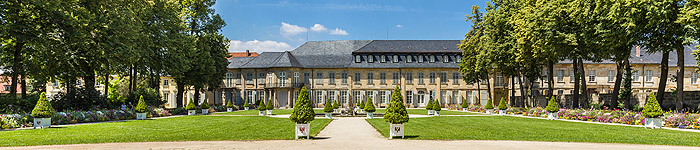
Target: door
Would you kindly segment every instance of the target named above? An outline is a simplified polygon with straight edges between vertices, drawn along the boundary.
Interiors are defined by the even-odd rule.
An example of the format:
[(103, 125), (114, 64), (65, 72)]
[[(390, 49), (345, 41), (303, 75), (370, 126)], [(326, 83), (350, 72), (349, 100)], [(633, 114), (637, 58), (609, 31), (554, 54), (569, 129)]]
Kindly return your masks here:
[(284, 90), (279, 90), (278, 94), (277, 92), (278, 104), (280, 105), (277, 105), (281, 107), (283, 106), (287, 106), (288, 100), (287, 102), (288, 98), (288, 91)]
[(425, 95), (425, 91), (418, 91), (417, 97), (418, 103), (419, 106), (421, 107), (425, 107), (426, 105)]

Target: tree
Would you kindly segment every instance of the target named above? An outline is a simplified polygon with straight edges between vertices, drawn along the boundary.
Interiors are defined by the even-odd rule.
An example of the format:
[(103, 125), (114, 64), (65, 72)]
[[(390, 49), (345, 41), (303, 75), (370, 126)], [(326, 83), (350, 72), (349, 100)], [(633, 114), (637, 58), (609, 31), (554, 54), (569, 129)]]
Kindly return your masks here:
[(266, 105), (267, 110), (273, 110), (274, 108), (274, 107), (271, 100), (268, 100), (267, 107)]
[(310, 101), (309, 100), (308, 94), (305, 85), (301, 90), (291, 114), (289, 118), (293, 122), (297, 123), (298, 124), (307, 124), (314, 120), (315, 113), (314, 112)]
[(393, 124), (402, 124), (409, 121), (409, 117), (405, 107), (403, 103), (403, 96), (401, 95), (401, 91), (399, 87), (400, 86), (396, 86), (394, 90), (393, 89), (392, 97), (387, 108), (387, 110), (384, 116), (383, 117), (385, 121), (390, 123)]
[(433, 105), (432, 106), (432, 110), (436, 111), (440, 111), (441, 110), (441, 106), (439, 100), (435, 100)]
[(559, 110), (559, 106), (555, 99), (555, 97), (551, 97), (551, 98), (546, 108), (547, 112), (551, 113), (558, 112)]
[(259, 111), (263, 111), (267, 110), (267, 108), (263, 100), (259, 100), (258, 109)]
[[(472, 23), (472, 29), (465, 35), (465, 39), (458, 45), (459, 49), (462, 50), (462, 58), (459, 68), (460, 72), (463, 76), (463, 80), (468, 84), (476, 84), (477, 90), (480, 94), (481, 81), (488, 80), (487, 67), (485, 63), (479, 59), (479, 54), (481, 54), (483, 50), (483, 46), (482, 42), (484, 37), (482, 13), (478, 11), (481, 9), (477, 6), (475, 4), (472, 8), (472, 16), (467, 16), (466, 20)], [(432, 102), (428, 102), (428, 106), (432, 105)], [(431, 107), (425, 107), (429, 109)]]
[(33, 110), (32, 111), (31, 116), (35, 118), (51, 118), (56, 112), (54, 108), (53, 108), (51, 104), (47, 99), (45, 93), (41, 93), (40, 97)]
[(505, 98), (501, 98), (500, 103), (499, 101), (498, 109), (501, 110), (506, 110), (508, 108), (504, 99)]
[(487, 101), (486, 107), (485, 105), (485, 109), (493, 109), (494, 108), (492, 103), (490, 99)]
[(376, 107), (375, 109), (373, 102), (372, 104), (372, 99), (370, 96), (367, 101), (366, 106), (364, 108), (365, 111), (369, 113), (372, 113), (376, 111)]
[(143, 96), (140, 96), (138, 103), (135, 109), (136, 112), (139, 113), (146, 113), (148, 108), (147, 107), (145, 102), (143, 98)]
[(433, 98), (429, 99), (428, 104), (427, 102), (426, 109), (428, 110), (432, 110), (433, 108), (433, 99), (431, 99)]
[(663, 116), (663, 112), (656, 98), (652, 92), (651, 94), (646, 102), (643, 110), (642, 111), (643, 116), (646, 118), (656, 118), (660, 116)]
[(331, 102), (330, 99), (327, 99), (324, 106), (324, 112), (329, 113), (333, 112), (334, 107), (333, 107)]

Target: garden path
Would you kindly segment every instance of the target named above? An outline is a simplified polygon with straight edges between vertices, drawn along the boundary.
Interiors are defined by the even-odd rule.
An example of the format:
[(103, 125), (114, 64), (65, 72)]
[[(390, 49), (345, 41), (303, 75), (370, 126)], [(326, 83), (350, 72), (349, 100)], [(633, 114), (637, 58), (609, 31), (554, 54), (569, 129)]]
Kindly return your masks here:
[(628, 150), (649, 149), (662, 150), (667, 149), (671, 150), (692, 149), (699, 149), (695, 147), (664, 146), (656, 145), (639, 145), (625, 144), (591, 143), (555, 142), (519, 141), (500, 141), (476, 140), (390, 140), (382, 136), (368, 123), (362, 117), (338, 117), (317, 135), (315, 140), (280, 140), (258, 141), (195, 141), (173, 142), (156, 142), (122, 143), (86, 144), (21, 147), (0, 148), (1, 149), (152, 149), (156, 150), (163, 149), (274, 149), (317, 149), (321, 150), (330, 149), (352, 150), (375, 149), (414, 149), (418, 150), (433, 149), (539, 149), (543, 150), (566, 149), (572, 150), (583, 149), (605, 149)]

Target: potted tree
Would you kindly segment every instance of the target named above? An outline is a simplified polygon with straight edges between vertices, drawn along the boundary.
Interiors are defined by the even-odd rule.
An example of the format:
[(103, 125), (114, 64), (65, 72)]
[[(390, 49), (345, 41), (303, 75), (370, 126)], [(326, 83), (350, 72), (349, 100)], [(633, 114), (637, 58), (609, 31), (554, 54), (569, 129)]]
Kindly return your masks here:
[(499, 115), (505, 115), (506, 113), (507, 106), (505, 101), (503, 97), (502, 97), (499, 103), (498, 107), (499, 111)]
[(244, 106), (243, 104), (244, 110), (249, 110), (249, 104), (247, 100), (244, 100)]
[(485, 105), (486, 113), (490, 115), (490, 114), (494, 113), (492, 112), (494, 107), (493, 106), (491, 101), (490, 98), (487, 102), (486, 107)]
[(364, 113), (365, 102), (364, 104), (364, 102), (360, 100), (358, 106), (360, 110), (360, 113)]
[(41, 127), (39, 128), (50, 127), (51, 125), (51, 118), (56, 112), (49, 101), (48, 101), (44, 92), (42, 92), (39, 99), (37, 103), (32, 111), (31, 115), (34, 119), (34, 128)]
[(267, 115), (272, 115), (272, 111), (274, 108), (274, 107), (271, 100), (269, 100), (266, 107), (267, 113)]
[(373, 112), (377, 111), (376, 110), (373, 103), (371, 96), (367, 101), (365, 106), (364, 109), (367, 113), (367, 118), (369, 119), (373, 119)]
[(557, 102), (556, 101), (554, 96), (552, 96), (546, 108), (546, 110), (548, 113), (548, 119), (550, 120), (554, 120), (558, 119), (558, 115), (559, 107)]
[(659, 117), (663, 116), (663, 112), (659, 105), (658, 101), (656, 99), (654, 94), (652, 93), (649, 97), (642, 111), (642, 113), (645, 118), (644, 120), (644, 124), (645, 128), (661, 128), (664, 124), (663, 120)]
[(227, 111), (228, 112), (232, 112), (233, 110), (234, 105), (232, 104), (231, 100), (228, 100), (227, 105), (226, 103)]
[(336, 101), (338, 100), (334, 101), (332, 106), (333, 108), (333, 113), (338, 113), (339, 105), (338, 101)]
[(290, 116), (290, 120), (296, 123), (295, 128), (295, 139), (298, 139), (299, 136), (306, 136), (308, 140), (310, 136), (310, 122), (314, 120), (315, 113), (314, 112), (308, 97), (308, 94), (305, 86), (300, 90), (299, 95), (294, 107)]
[(265, 112), (267, 109), (265, 104), (263, 100), (259, 100), (258, 108), (259, 114), (259, 116), (265, 116)]
[(433, 105), (431, 106), (433, 106), (432, 111), (433, 109), (433, 115), (438, 116), (440, 116), (441, 106), (439, 102), (439, 100), (435, 100)]
[(202, 110), (202, 114), (205, 115), (207, 115), (209, 112), (210, 105), (209, 107), (207, 100), (205, 99), (201, 105), (200, 106)]
[(404, 123), (409, 122), (409, 117), (407, 113), (406, 109), (403, 103), (403, 98), (400, 92), (401, 92), (399, 86), (396, 86), (393, 92), (392, 97), (387, 107), (387, 111), (383, 117), (385, 121), (390, 123), (390, 140), (395, 136), (401, 136), (401, 138), (404, 138)]
[(332, 119), (332, 114), (331, 114), (333, 111), (333, 107), (331, 103), (330, 99), (327, 99), (324, 106), (325, 117), (331, 119)]
[(462, 111), (465, 112), (468, 110), (468, 104), (465, 100), (464, 98), (462, 101), (461, 108), (462, 106)]
[(135, 109), (136, 113), (136, 119), (138, 120), (142, 120), (147, 118), (147, 114), (148, 110), (147, 106), (144, 100), (143, 101), (143, 96), (140, 96), (138, 103)]
[(186, 106), (186, 110), (188, 110), (188, 115), (196, 115), (196, 109), (197, 109), (195, 105), (194, 104), (193, 100), (191, 99), (187, 105)]
[(432, 97), (427, 104), (426, 109), (428, 111), (428, 115), (432, 115), (433, 113), (433, 102)]

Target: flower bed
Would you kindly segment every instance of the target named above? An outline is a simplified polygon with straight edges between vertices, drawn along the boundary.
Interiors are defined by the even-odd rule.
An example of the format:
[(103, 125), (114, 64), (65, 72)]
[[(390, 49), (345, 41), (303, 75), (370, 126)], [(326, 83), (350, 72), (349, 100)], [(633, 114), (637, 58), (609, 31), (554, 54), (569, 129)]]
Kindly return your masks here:
[[(107, 121), (124, 120), (135, 119), (135, 112), (132, 110), (128, 110), (124, 111), (115, 109), (108, 110), (80, 111), (73, 111), (57, 112), (52, 118), (52, 124), (55, 125), (72, 124), (79, 123), (100, 122)], [(28, 127), (32, 127), (33, 125), (31, 114), (27, 113), (23, 114), (0, 114), (0, 128), (5, 129)], [(151, 117), (163, 117), (172, 115), (168, 111), (161, 108), (151, 108), (149, 115)]]

